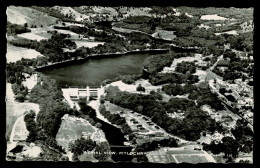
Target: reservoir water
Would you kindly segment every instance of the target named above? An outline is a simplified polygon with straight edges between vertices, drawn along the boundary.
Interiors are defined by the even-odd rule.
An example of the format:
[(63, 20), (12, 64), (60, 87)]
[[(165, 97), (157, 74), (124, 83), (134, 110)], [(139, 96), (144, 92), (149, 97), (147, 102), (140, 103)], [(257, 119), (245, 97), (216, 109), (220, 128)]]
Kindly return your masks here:
[(144, 53), (140, 54), (129, 54), (114, 56), (105, 56), (97, 58), (90, 58), (87, 60), (83, 60), (80, 62), (74, 63), (73, 65), (69, 65), (54, 69), (47, 70), (43, 70), (42, 73), (56, 80), (57, 84), (62, 86), (66, 85), (71, 86), (83, 86), (87, 85), (94, 86), (99, 86), (101, 82), (107, 79), (111, 79), (117, 77), (121, 75), (140, 74), (142, 72), (143, 64), (144, 59), (153, 54), (151, 53)]

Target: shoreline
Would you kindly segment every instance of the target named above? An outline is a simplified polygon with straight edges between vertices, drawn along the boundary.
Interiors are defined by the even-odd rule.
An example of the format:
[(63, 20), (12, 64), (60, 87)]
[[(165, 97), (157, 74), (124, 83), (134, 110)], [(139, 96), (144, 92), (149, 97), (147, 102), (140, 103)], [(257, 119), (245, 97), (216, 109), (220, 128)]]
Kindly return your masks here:
[(66, 60), (61, 62), (57, 62), (49, 65), (45, 65), (40, 67), (34, 68), (35, 71), (39, 71), (46, 70), (50, 68), (54, 68), (65, 65), (69, 65), (83, 61), (90, 59), (88, 58), (97, 59), (107, 57), (109, 56), (112, 57), (120, 56), (130, 54), (134, 54), (155, 52), (159, 54), (162, 53), (160, 54), (164, 53), (169, 52), (170, 49), (148, 49), (146, 50), (137, 50), (122, 52), (113, 53), (109, 53), (95, 54), (89, 55), (84, 58), (82, 58), (71, 60)]

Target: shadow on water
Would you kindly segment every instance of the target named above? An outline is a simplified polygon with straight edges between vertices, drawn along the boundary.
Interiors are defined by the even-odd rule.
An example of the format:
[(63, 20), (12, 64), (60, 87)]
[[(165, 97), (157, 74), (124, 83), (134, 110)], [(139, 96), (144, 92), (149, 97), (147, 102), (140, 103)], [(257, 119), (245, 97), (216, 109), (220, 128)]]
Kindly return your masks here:
[(132, 149), (132, 147), (130, 146), (125, 146), (124, 143), (126, 140), (123, 134), (119, 128), (114, 127), (114, 126), (103, 121), (99, 119), (98, 118), (98, 123), (99, 121), (102, 125), (101, 129), (103, 130), (109, 143), (111, 147), (111, 151), (116, 153), (112, 154), (112, 159), (117, 162), (124, 161), (132, 161), (133, 157), (134, 156), (128, 155), (127, 155)]

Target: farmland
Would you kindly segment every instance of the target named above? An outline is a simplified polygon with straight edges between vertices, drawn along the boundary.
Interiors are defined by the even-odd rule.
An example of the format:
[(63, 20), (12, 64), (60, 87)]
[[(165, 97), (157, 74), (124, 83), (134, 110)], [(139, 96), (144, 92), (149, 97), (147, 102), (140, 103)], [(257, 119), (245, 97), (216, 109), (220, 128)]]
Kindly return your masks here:
[(42, 54), (33, 49), (24, 48), (18, 47), (11, 45), (8, 44), (7, 47), (7, 51), (6, 58), (8, 63), (11, 62), (15, 62), (22, 59), (22, 58), (33, 59), (31, 58), (36, 58)]

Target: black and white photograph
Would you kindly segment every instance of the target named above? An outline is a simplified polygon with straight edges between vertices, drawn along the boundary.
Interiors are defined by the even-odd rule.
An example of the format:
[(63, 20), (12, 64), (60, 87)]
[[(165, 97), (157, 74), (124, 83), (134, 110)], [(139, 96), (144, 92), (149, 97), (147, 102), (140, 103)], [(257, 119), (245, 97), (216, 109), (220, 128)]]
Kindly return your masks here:
[(254, 7), (213, 7), (178, 6), (170, 5), (124, 6), (94, 5), (56, 5), (48, 6), (32, 5), (28, 6), (10, 5), (6, 7), (6, 50), (5, 83), (6, 131), (6, 162), (35, 161), (57, 162), (64, 161), (70, 162), (119, 163), (181, 164), (186, 163), (192, 164), (205, 163), (228, 164), (253, 164), (254, 132), (254, 51)]

